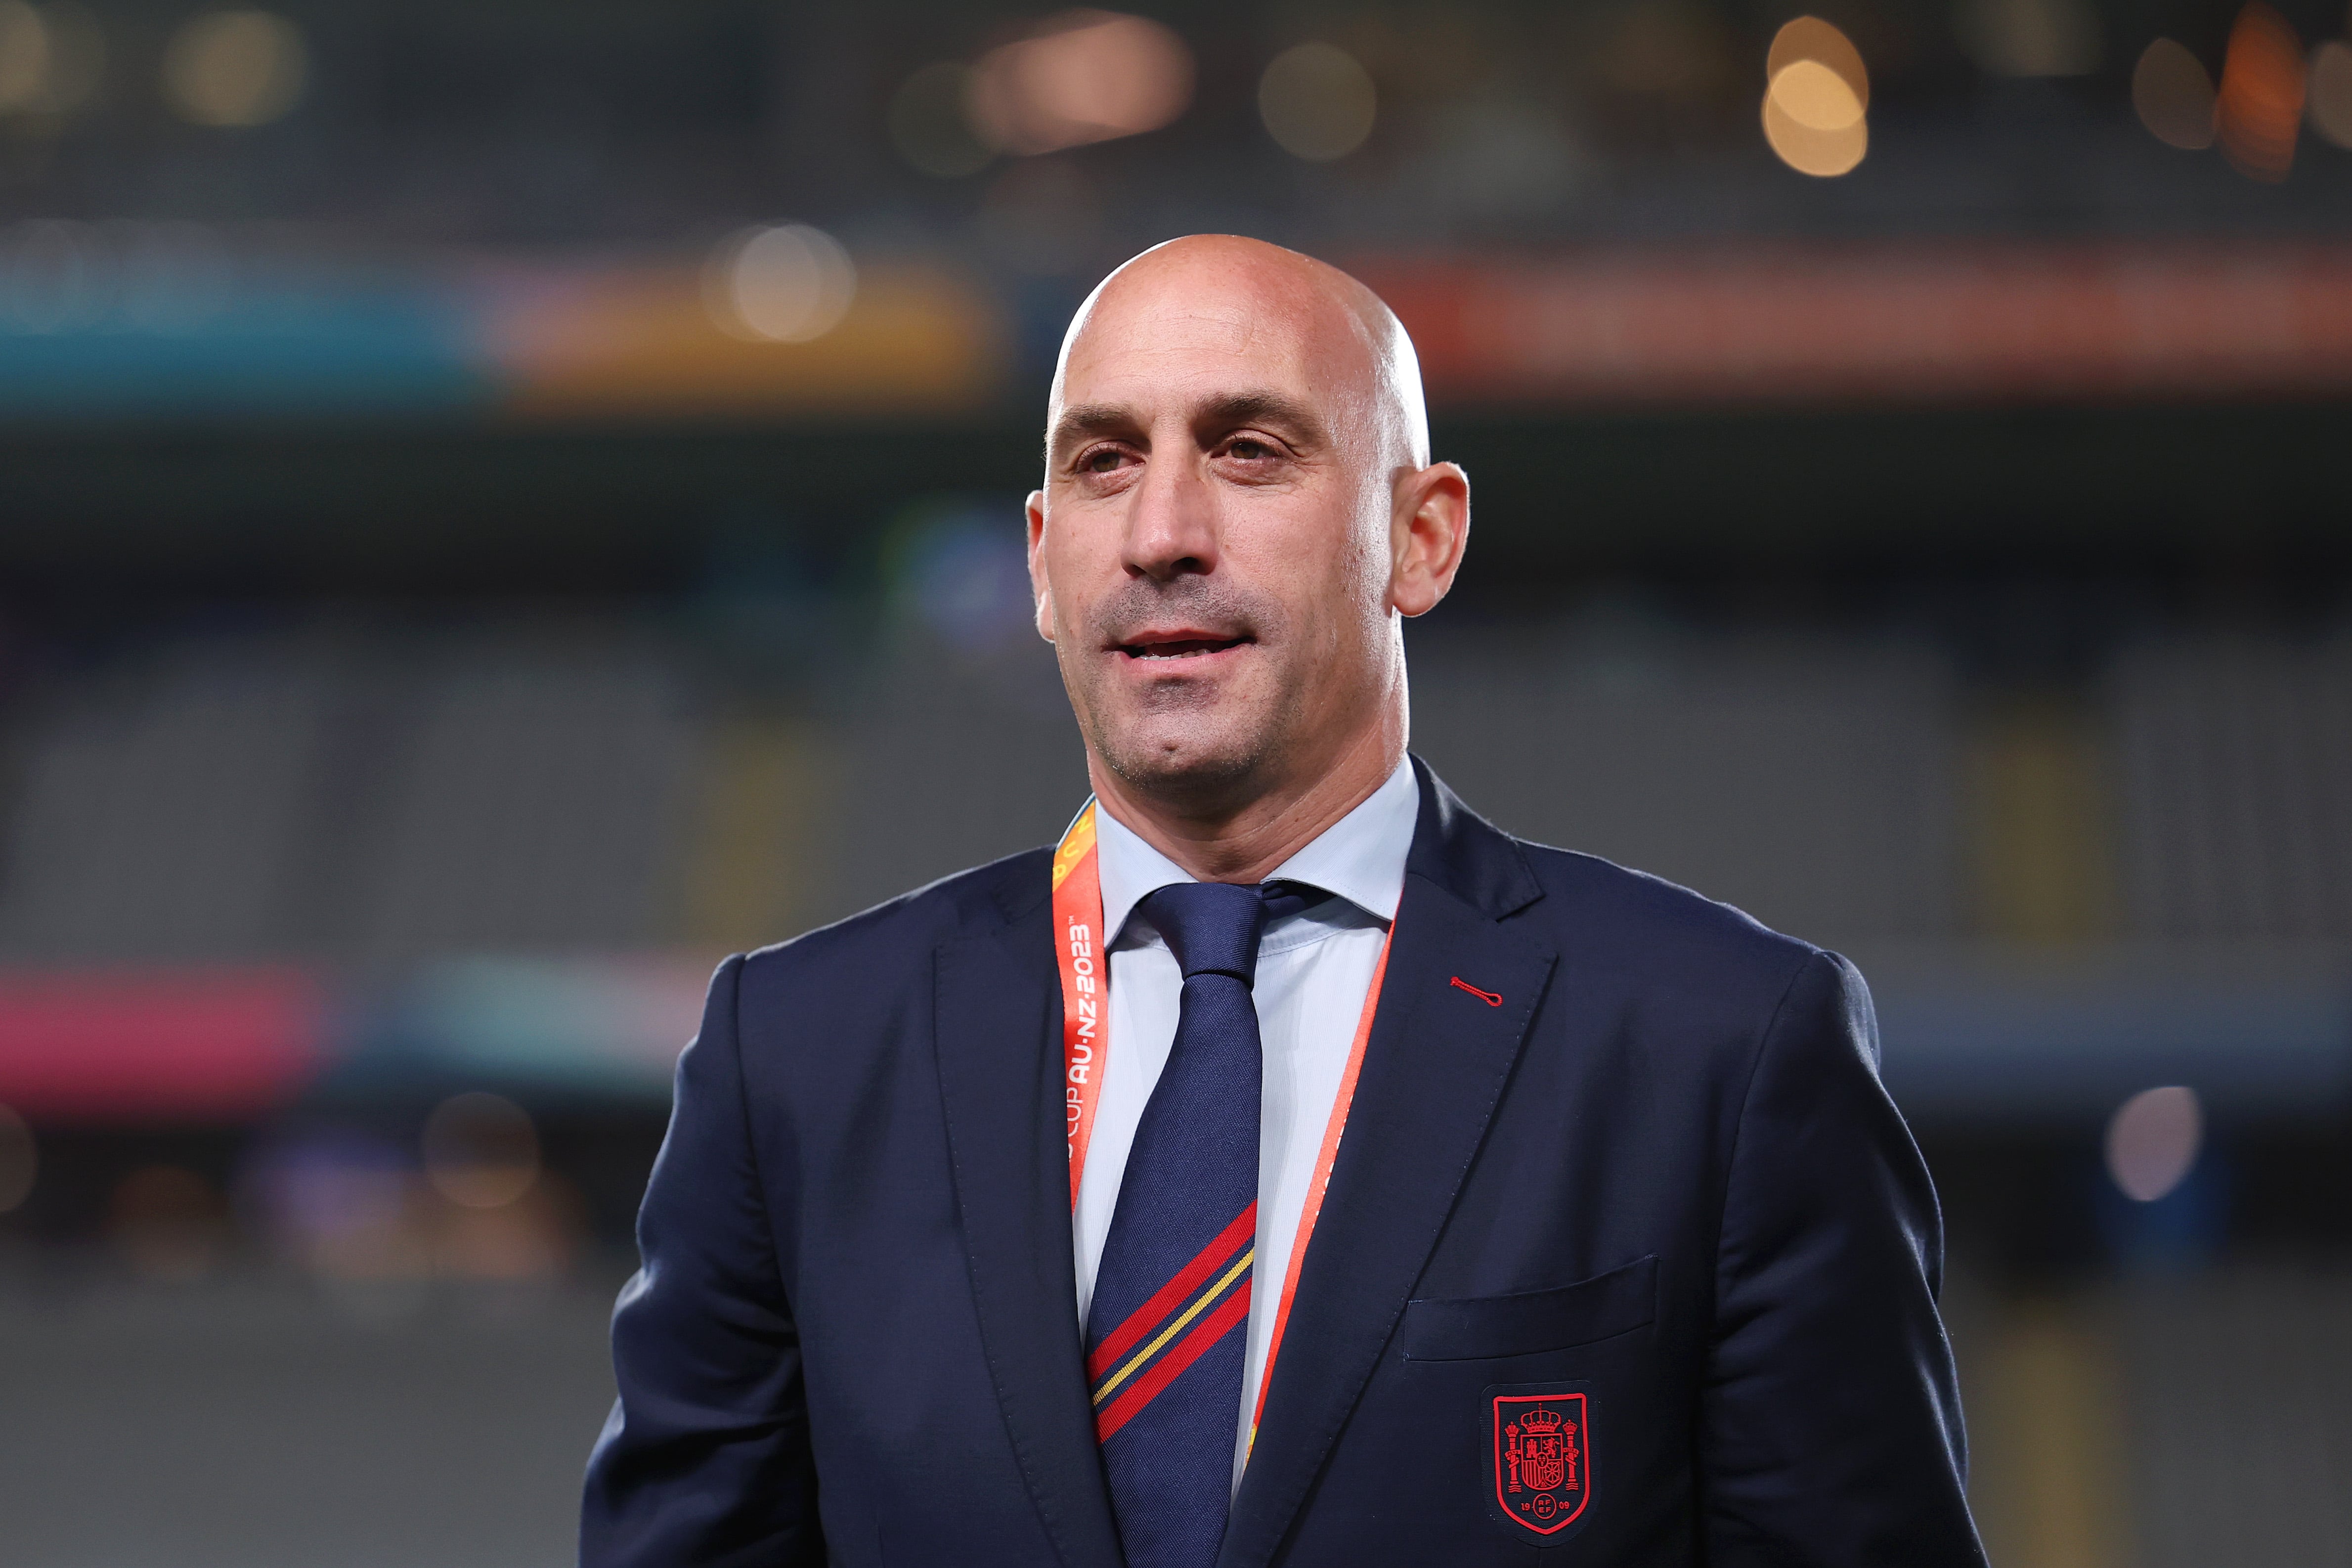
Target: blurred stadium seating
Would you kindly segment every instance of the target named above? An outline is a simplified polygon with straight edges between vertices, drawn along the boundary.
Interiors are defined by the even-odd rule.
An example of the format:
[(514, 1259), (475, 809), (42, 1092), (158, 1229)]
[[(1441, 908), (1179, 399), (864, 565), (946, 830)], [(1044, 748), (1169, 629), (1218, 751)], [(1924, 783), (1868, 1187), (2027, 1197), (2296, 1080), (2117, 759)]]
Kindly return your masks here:
[[(2352, 1552), (2352, 1370), (2340, 1345), (2352, 1211), (2352, 48), (2339, 0), (1838, 0), (1818, 15), (1689, 0), (1157, 6), (1148, 18), (924, 1), (226, 8), (0, 0), (0, 1561), (32, 1568), (509, 1568), (569, 1561), (570, 1490), (606, 1395), (600, 1323), (710, 963), (1056, 833), (1084, 792), (1079, 743), (1029, 616), (1018, 529), (1046, 372), (1067, 314), (1108, 266), (1171, 233), (1230, 228), (1355, 266), (1394, 300), (1422, 345), (1439, 447), (1472, 470), (1478, 527), (1461, 592), (1410, 634), (1418, 750), (1508, 828), (1667, 876), (1858, 959), (1877, 996), (1888, 1079), (1936, 1168), (1951, 1230), (1951, 1306), (1994, 1561), (2026, 1568), (2343, 1563)], [(1111, 83), (1076, 106), (1021, 82)]]

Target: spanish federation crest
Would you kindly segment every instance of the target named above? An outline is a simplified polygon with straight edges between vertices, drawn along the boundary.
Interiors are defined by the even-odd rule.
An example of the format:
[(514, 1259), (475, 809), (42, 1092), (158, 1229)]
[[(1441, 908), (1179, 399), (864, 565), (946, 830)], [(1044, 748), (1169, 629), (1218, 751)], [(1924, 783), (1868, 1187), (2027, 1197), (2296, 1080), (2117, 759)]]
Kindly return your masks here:
[(1590, 1441), (1587, 1396), (1582, 1393), (1492, 1394), (1493, 1471), (1496, 1498), (1506, 1520), (1538, 1537), (1552, 1536), (1576, 1521), (1584, 1511), (1590, 1494)]

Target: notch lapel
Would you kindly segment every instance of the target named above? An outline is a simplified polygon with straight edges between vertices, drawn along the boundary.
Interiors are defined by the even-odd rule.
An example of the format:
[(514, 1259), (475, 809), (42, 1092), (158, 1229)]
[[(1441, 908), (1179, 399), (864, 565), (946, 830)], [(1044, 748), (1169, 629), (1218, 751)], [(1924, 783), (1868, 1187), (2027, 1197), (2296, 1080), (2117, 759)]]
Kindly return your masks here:
[[(1510, 1075), (1558, 958), (1550, 946), (1497, 920), (1541, 894), (1512, 841), (1471, 815), (1422, 766), (1423, 808), (1379, 1009), (1320, 1216), (1304, 1262), (1289, 1323), (1267, 1393), (1265, 1414), (1217, 1562), (1218, 1568), (1263, 1568), (1277, 1552), (1379, 1361), (1445, 1223)], [(1501, 1000), (1498, 1005), (1453, 984), (1455, 978)]]
[(1041, 1517), (1066, 1568), (1115, 1568), (1122, 1560), (1096, 1439), (1076, 1317), (1056, 992), (1051, 967), (1052, 936), (1048, 910), (1042, 905), (991, 936), (945, 942), (936, 952), (935, 1041), (958, 1200), (982, 1338), (1005, 1425)]

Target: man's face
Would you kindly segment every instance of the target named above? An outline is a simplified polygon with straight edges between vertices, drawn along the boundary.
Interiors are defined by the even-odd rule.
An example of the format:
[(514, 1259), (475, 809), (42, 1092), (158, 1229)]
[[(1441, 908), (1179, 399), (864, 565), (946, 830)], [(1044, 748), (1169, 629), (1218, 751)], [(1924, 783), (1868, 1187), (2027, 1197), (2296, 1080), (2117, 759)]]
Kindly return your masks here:
[(1123, 274), (1107, 289), (1069, 352), (1050, 416), (1045, 488), (1030, 500), (1031, 567), (1041, 633), (1052, 640), (1082, 730), (1100, 761), (1135, 789), (1205, 806), (1327, 765), (1402, 679), (1401, 647), (1389, 598), (1392, 496), (1373, 352), (1343, 308), (1282, 277), (1179, 262)]

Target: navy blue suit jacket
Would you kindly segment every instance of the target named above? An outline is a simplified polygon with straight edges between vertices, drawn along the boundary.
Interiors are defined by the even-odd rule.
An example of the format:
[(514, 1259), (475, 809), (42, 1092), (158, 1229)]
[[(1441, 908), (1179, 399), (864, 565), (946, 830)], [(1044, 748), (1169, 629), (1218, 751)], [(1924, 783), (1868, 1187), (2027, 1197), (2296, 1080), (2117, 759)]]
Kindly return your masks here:
[[(1879, 1081), (1871, 1002), (1850, 964), (1678, 888), (1592, 858), (1518, 842), (1476, 817), (1417, 763), (1423, 801), (1376, 1025), (1218, 1568), (1451, 1564), (1981, 1565), (1963, 1493), (1963, 1437), (1949, 1353), (1935, 1303), (1942, 1247), (1937, 1201), (1916, 1146)], [(581, 1555), (586, 1568), (779, 1568), (895, 1563), (1118, 1568), (1121, 1554), (1095, 1440), (1076, 1318), (1046, 849), (975, 869), (718, 970), (700, 1035), (680, 1060), (673, 1120), (640, 1215), (643, 1269), (621, 1297), (613, 1331), (620, 1398), (589, 1465)], [(1496, 1399), (1522, 1392), (1584, 1418), (1583, 1472), (1544, 1506), (1573, 1521), (1543, 1534), (1508, 1514)]]

